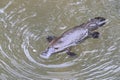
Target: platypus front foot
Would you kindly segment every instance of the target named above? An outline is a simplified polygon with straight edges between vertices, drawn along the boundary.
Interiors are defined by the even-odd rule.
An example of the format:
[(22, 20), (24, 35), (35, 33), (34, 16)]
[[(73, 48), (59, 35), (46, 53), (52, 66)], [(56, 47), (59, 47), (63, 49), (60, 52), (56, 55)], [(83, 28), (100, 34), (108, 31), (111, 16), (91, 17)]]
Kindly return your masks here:
[(99, 38), (100, 33), (98, 32), (93, 32), (92, 34), (92, 38)]
[(48, 42), (50, 42), (57, 37), (53, 36), (49, 36), (46, 38)]
[(75, 56), (76, 54), (72, 52), (68, 52), (66, 53), (70, 56)]

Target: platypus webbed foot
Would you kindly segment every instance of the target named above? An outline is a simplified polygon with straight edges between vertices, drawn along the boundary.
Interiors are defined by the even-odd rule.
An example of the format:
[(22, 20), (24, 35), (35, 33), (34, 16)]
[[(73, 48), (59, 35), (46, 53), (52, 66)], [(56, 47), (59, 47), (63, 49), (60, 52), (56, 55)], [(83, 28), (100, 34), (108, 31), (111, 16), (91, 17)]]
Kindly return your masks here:
[(98, 32), (93, 32), (92, 34), (92, 38), (99, 38), (100, 33)]
[(46, 38), (48, 42), (50, 42), (57, 37), (53, 36), (49, 36)]
[(68, 52), (66, 53), (70, 56), (75, 56), (76, 54), (72, 52)]

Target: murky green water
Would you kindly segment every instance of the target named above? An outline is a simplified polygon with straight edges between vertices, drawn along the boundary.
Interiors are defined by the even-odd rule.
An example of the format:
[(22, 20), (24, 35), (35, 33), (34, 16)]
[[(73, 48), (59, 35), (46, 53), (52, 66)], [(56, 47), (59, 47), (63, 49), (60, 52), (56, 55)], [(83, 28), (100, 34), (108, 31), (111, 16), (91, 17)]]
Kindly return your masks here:
[[(94, 0), (0, 0), (0, 80), (120, 80), (120, 0), (98, 0), (100, 1)], [(80, 45), (73, 48), (73, 52), (77, 53), (77, 57), (71, 57), (63, 52), (52, 56), (47, 60), (40, 57), (39, 55), (44, 51), (48, 44), (45, 38), (49, 35), (54, 35), (58, 36), (68, 29), (77, 25), (81, 24), (89, 19), (93, 18), (98, 16), (104, 17), (109, 20), (106, 25), (98, 30), (101, 34), (99, 39), (89, 39)]]

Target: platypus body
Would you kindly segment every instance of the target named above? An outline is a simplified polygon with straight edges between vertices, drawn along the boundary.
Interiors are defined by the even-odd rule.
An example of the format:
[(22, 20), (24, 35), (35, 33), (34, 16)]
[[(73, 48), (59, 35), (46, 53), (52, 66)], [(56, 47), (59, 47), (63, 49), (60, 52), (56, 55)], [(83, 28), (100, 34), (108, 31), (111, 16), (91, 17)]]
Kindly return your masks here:
[(75, 46), (83, 41), (88, 38), (98, 38), (99, 36), (99, 32), (95, 32), (94, 30), (95, 30), (102, 26), (106, 23), (106, 19), (102, 17), (96, 17), (93, 19), (89, 20), (89, 21), (78, 26), (76, 26), (66, 31), (59, 37), (49, 37), (47, 38), (49, 42), (49, 46), (48, 47), (40, 56), (47, 59), (53, 54), (56, 53), (66, 50), (68, 55), (72, 55), (70, 56), (76, 55), (70, 51), (70, 48), (73, 46)]

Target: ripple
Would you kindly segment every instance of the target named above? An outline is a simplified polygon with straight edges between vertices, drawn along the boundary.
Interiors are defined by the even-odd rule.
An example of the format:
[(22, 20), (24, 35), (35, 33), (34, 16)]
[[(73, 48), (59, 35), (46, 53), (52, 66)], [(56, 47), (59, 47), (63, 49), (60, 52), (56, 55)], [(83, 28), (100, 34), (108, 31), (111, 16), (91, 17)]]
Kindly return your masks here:
[[(60, 0), (54, 1), (45, 1), (47, 0), (35, 2), (36, 1), (20, 1), (10, 0), (9, 2), (5, 1), (6, 5), (4, 7), (0, 8), (0, 33), (1, 31), (0, 38), (1, 38), (0, 45), (0, 66), (1, 70), (0, 79), (3, 80), (7, 80), (7, 79), (11, 80), (16, 79), (27, 80), (31, 80), (35, 79), (37, 80), (42, 79), (42, 80), (46, 79), (57, 80), (96, 80), (98, 79), (103, 80), (112, 79), (110, 80), (115, 80), (119, 79), (120, 63), (119, 44), (120, 46), (119, 24), (118, 15), (119, 11), (117, 2), (115, 1), (107, 0), (109, 1), (101, 1), (98, 3), (85, 0), (86, 1), (80, 0), (82, 1), (58, 1)], [(102, 28), (98, 30), (101, 34), (101, 35), (99, 39), (89, 39), (85, 41), (85, 42), (74, 48), (73, 49), (74, 52), (77, 53), (77, 57), (71, 57), (66, 54), (63, 52), (53, 55), (47, 60), (39, 56), (45, 49), (48, 45), (47, 40), (46, 42), (45, 37), (51, 34), (55, 33), (56, 36), (59, 35), (66, 30), (75, 25), (87, 21), (90, 17), (97, 16), (106, 16), (110, 22), (104, 26), (107, 28)], [(91, 5), (96, 5), (99, 7), (94, 7)], [(110, 11), (114, 10), (114, 12)], [(115, 10), (113, 9), (116, 8)]]

